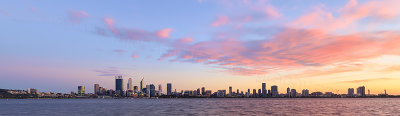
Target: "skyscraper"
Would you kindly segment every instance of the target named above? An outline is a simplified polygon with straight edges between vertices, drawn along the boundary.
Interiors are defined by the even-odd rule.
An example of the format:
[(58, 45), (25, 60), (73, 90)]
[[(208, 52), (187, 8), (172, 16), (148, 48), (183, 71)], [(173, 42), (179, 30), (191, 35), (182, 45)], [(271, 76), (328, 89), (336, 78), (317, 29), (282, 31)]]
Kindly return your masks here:
[(291, 97), (296, 97), (297, 95), (296, 89), (291, 89), (290, 94)]
[(354, 94), (354, 88), (348, 88), (348, 96), (353, 96)]
[(261, 97), (262, 95), (261, 89), (258, 89), (258, 97)]
[(360, 96), (365, 96), (365, 86), (361, 86), (357, 88), (357, 94)]
[(262, 83), (262, 97), (267, 97), (266, 83)]
[(307, 89), (303, 89), (302, 92), (302, 96), (309, 96), (309, 90)]
[(78, 96), (84, 96), (85, 94), (85, 87), (83, 86), (78, 86)]
[(127, 90), (132, 91), (133, 91), (132, 78), (129, 78), (128, 81), (127, 86)]
[(116, 84), (114, 85), (116, 85), (115, 89), (117, 93), (115, 93), (121, 96), (123, 96), (124, 91), (123, 90), (123, 80), (122, 76), (116, 76), (115, 78)]
[(288, 86), (286, 95), (289, 97), (290, 97), (290, 88)]
[(205, 94), (206, 90), (205, 92), (205, 87), (202, 87), (201, 90), (202, 95), (206, 95)]
[(159, 83), (158, 88), (159, 95), (162, 95), (162, 85), (160, 84)]
[[(146, 85), (146, 92), (145, 92), (147, 97), (150, 97), (151, 93), (151, 89), (150, 85)], [(153, 84), (153, 86), (154, 86), (154, 85)]]
[(143, 87), (143, 83), (144, 79), (143, 77), (142, 80), (140, 82), (140, 92), (144, 93)]
[(232, 86), (229, 86), (229, 96), (233, 96), (232, 91)]
[(150, 90), (149, 88), (150, 92), (149, 90), (150, 96), (151, 97), (155, 97), (155, 86), (152, 84), (149, 85)]
[(258, 90), (254, 89), (253, 90), (253, 97), (256, 97), (257, 95), (256, 91)]
[(94, 84), (94, 94), (96, 95), (100, 93), (100, 89), (99, 84)]
[(172, 84), (171, 83), (167, 83), (167, 95), (172, 95)]
[(279, 86), (274, 85), (272, 86), (271, 87), (271, 91), (272, 97), (278, 97), (279, 96), (278, 87)]

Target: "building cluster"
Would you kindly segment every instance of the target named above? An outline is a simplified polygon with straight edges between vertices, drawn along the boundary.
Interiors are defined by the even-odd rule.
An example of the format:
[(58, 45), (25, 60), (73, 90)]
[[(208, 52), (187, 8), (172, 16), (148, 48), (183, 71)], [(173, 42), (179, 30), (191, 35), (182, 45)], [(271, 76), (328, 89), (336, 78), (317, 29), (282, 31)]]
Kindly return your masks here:
[(150, 98), (154, 97), (171, 98), (181, 97), (182, 98), (203, 98), (201, 97), (210, 98), (293, 98), (316, 97), (332, 97), (336, 98), (349, 97), (387, 97), (386, 90), (385, 90), (384, 94), (375, 95), (371, 95), (368, 89), (368, 93), (366, 95), (365, 86), (361, 86), (356, 89), (356, 94), (354, 88), (349, 88), (347, 94), (336, 94), (332, 92), (325, 92), (325, 93), (317, 91), (315, 92), (311, 92), (307, 89), (302, 89), (300, 93), (296, 89), (287, 87), (286, 93), (278, 93), (278, 86), (272, 85), (268, 89), (266, 83), (261, 83), (261, 88), (257, 89), (238, 90), (240, 89), (233, 90), (232, 86), (229, 86), (228, 91), (224, 89), (213, 92), (211, 90), (207, 90), (203, 87), (193, 90), (182, 90), (178, 93), (176, 89), (173, 90), (171, 83), (167, 83), (166, 94), (163, 93), (161, 83), (157, 87), (153, 84), (144, 85), (144, 78), (142, 78), (138, 86), (134, 86), (132, 83), (132, 78), (129, 78), (126, 84), (126, 88), (124, 88), (124, 79), (120, 76), (115, 76), (115, 89), (109, 89), (102, 87), (98, 84), (94, 84), (94, 89), (93, 93), (85, 93), (85, 86), (78, 86), (78, 90), (77, 93), (73, 92), (69, 94), (46, 92), (40, 92), (36, 89), (29, 88), (26, 90), (10, 90), (0, 89), (0, 98), (65, 98), (131, 98), (138, 98), (145, 97)]

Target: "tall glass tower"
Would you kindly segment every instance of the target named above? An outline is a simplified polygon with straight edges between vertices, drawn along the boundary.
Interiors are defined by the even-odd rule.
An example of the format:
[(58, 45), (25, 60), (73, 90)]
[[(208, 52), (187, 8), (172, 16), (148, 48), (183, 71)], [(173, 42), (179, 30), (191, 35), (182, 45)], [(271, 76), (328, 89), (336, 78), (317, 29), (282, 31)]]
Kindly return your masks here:
[(115, 85), (116, 85), (115, 89), (117, 93), (115, 94), (120, 94), (118, 95), (123, 96), (124, 91), (123, 90), (123, 80), (122, 76), (117, 76), (115, 77), (116, 81), (115, 79), (116, 83)]

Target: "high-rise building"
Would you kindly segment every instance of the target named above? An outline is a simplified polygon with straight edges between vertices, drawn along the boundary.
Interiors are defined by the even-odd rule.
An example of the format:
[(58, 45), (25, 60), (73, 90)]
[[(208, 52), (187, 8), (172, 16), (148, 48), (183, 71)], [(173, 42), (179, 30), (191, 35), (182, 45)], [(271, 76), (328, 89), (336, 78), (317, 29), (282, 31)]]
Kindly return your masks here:
[(135, 93), (138, 93), (139, 92), (138, 87), (139, 86), (134, 86), (133, 88)]
[(172, 84), (171, 83), (167, 83), (167, 95), (172, 95)]
[(357, 94), (360, 96), (365, 96), (365, 86), (361, 86), (357, 88)]
[(348, 88), (348, 94), (346, 95), (350, 96), (353, 96), (354, 94), (354, 88)]
[(144, 88), (143, 84), (144, 78), (142, 78), (142, 80), (140, 82), (140, 92), (144, 93), (143, 86)]
[(262, 95), (261, 89), (258, 89), (258, 97), (261, 97)]
[(267, 94), (266, 83), (262, 83), (262, 97), (267, 97)]
[(199, 87), (196, 91), (197, 96), (198, 95), (201, 95), (201, 92)]
[(272, 86), (271, 87), (271, 91), (272, 97), (278, 97), (279, 96), (278, 87), (279, 86), (274, 85)]
[(100, 93), (100, 91), (99, 93), (100, 89), (99, 84), (94, 84), (94, 94), (96, 95)]
[(150, 93), (150, 97), (155, 97), (156, 94), (154, 93), (156, 93), (155, 86), (152, 84), (149, 85), (150, 90), (149, 93)]
[(232, 91), (232, 86), (229, 86), (229, 96), (233, 96)]
[(205, 94), (206, 90), (205, 92), (205, 87), (202, 87), (201, 90), (202, 95), (206, 95)]
[(257, 97), (257, 93), (255, 92), (258, 90), (254, 89), (253, 90), (253, 97)]
[(132, 78), (129, 78), (128, 81), (127, 86), (127, 90), (132, 91), (133, 91)]
[(302, 96), (309, 96), (309, 90), (307, 89), (303, 89), (302, 92)]
[[(149, 97), (150, 97), (151, 93), (151, 89), (150, 85), (146, 85), (146, 96)], [(154, 86), (154, 85), (153, 84), (153, 86)]]
[(122, 76), (116, 76), (115, 78), (116, 84), (114, 85), (116, 85), (115, 89), (117, 93), (115, 93), (121, 96), (125, 95), (124, 94), (123, 85), (123, 80)]
[(160, 84), (159, 83), (158, 88), (159, 95), (162, 95), (162, 85)]
[(28, 95), (29, 94), (31, 94), (31, 89), (29, 87), (27, 90)]
[(85, 94), (85, 87), (83, 86), (78, 86), (78, 96), (84, 96)]
[(289, 97), (290, 97), (290, 88), (288, 86), (286, 95)]
[(296, 97), (297, 95), (296, 89), (291, 89), (290, 94), (291, 97)]
[(235, 94), (239, 95), (239, 89), (237, 89), (237, 93)]

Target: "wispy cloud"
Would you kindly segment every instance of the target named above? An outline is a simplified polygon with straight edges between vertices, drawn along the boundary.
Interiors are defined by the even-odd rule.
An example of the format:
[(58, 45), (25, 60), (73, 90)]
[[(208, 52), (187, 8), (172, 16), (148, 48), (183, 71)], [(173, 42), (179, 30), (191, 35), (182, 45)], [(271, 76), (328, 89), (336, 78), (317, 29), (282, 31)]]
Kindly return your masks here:
[(74, 23), (79, 24), (84, 18), (88, 18), (89, 16), (89, 14), (87, 12), (83, 11), (71, 11), (69, 12), (70, 18), (70, 20)]
[(384, 77), (382, 78), (374, 78), (368, 79), (358, 80), (344, 81), (341, 82), (345, 83), (362, 83), (369, 82), (382, 81), (395, 80), (394, 78), (388, 78)]

